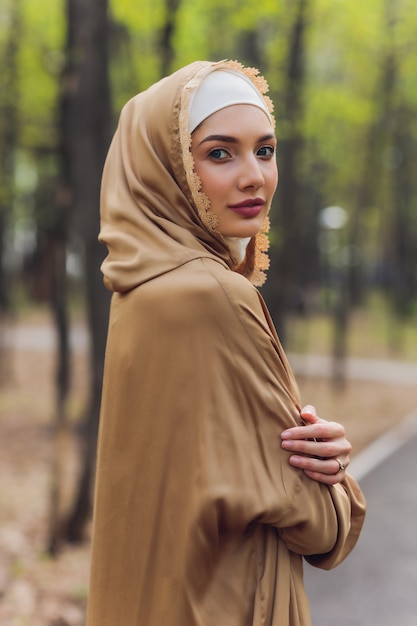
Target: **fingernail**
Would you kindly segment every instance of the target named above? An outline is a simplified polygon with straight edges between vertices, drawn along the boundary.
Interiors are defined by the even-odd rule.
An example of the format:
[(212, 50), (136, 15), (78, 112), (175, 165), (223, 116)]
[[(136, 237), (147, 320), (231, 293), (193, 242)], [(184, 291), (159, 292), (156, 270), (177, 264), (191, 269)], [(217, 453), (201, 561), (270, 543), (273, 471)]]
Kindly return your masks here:
[(301, 414), (308, 413), (314, 415), (315, 415), (315, 407), (311, 405), (307, 405), (303, 407), (301, 411)]

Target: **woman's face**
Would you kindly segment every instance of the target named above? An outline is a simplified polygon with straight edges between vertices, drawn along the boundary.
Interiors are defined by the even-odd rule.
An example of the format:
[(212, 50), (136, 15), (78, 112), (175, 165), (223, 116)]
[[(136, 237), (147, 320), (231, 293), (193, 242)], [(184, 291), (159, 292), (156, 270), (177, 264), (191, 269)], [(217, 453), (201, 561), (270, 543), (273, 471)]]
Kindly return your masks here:
[(256, 106), (240, 104), (227, 107), (209, 116), (192, 134), (192, 153), (195, 164), (195, 170), (201, 181), (202, 190), (211, 202), (210, 209), (218, 218), (218, 229), (226, 237), (236, 237), (243, 238), (255, 236), (260, 230), (270, 206), (278, 181), (278, 173), (275, 155), (276, 139), (273, 129), (265, 113)]

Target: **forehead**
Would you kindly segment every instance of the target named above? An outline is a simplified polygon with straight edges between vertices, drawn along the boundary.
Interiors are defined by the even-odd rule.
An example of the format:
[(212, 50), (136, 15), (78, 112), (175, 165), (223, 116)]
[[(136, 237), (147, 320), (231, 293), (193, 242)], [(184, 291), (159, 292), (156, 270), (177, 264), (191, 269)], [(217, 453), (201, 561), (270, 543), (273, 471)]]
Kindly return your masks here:
[(274, 131), (271, 123), (266, 114), (257, 106), (246, 104), (238, 104), (226, 107), (214, 113), (204, 120), (194, 132), (194, 135), (201, 136), (207, 134), (225, 133), (229, 134), (245, 135), (260, 134), (264, 135), (269, 134), (274, 135)]

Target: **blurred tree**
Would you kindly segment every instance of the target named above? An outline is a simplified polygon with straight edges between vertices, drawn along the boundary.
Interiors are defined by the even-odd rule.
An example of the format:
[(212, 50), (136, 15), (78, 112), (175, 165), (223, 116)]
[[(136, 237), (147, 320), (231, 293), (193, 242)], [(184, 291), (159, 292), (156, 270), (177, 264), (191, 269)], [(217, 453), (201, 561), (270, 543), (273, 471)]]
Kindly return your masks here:
[(0, 75), (0, 188), (0, 315), (10, 310), (10, 296), (8, 284), (8, 277), (5, 266), (5, 252), (6, 236), (12, 211), (15, 194), (14, 182), (15, 172), (15, 161), (18, 138), (18, 112), (19, 90), (18, 51), (21, 32), (21, 0), (14, 0), (3, 7), (3, 14), (7, 25), (4, 38), (1, 42), (0, 53), (0, 64), (2, 68)]
[[(54, 217), (47, 225), (39, 221), (37, 227), (37, 246), (35, 254), (32, 258), (30, 271), (34, 275), (39, 295), (46, 299), (50, 305), (56, 330), (57, 344), (57, 356), (55, 376), (56, 389), (55, 452), (52, 470), (48, 548), (51, 555), (56, 552), (60, 538), (61, 522), (60, 516), (62, 507), (62, 479), (66, 457), (64, 441), (66, 433), (66, 403), (70, 389), (70, 354), (66, 259), (68, 238), (68, 215), (56, 191), (57, 181), (55, 176), (50, 180), (44, 177), (36, 192), (37, 202), (50, 209), (54, 208), (56, 212), (48, 211), (48, 215)], [(39, 294), (39, 285), (42, 292)]]
[[(383, 70), (380, 93), (381, 107), (380, 129), (383, 143), (380, 157), (384, 196), (379, 198), (385, 212), (387, 225), (386, 235), (386, 263), (389, 268), (389, 286), (394, 314), (401, 320), (408, 316), (413, 299), (416, 295), (415, 264), (416, 257), (412, 250), (417, 241), (415, 233), (410, 227), (412, 223), (413, 197), (411, 192), (413, 163), (416, 141), (412, 131), (412, 121), (417, 115), (405, 104), (399, 80), (401, 62), (397, 36), (399, 17), (398, 4), (392, 0), (385, 0), (384, 4), (386, 41), (382, 65)], [(395, 342), (399, 341), (398, 334), (395, 334)]]
[(181, 4), (181, 0), (165, 0), (165, 17), (160, 36), (159, 46), (161, 61), (161, 77), (168, 75), (172, 70), (172, 64), (175, 57), (174, 36), (177, 13)]
[(74, 503), (65, 527), (66, 539), (77, 542), (82, 539), (91, 508), (91, 491), (93, 480), (105, 347), (108, 319), (109, 293), (105, 290), (100, 272), (100, 266), (105, 254), (104, 248), (97, 240), (99, 229), (99, 204), (101, 175), (112, 131), (108, 61), (108, 28), (107, 0), (67, 0), (67, 34), (66, 63), (62, 85), (62, 149), (64, 168), (64, 178), (72, 210), (71, 223), (84, 245), (84, 265), (88, 322), (91, 348), (90, 357), (91, 382), (89, 403), (84, 421), (80, 478)]
[(300, 280), (314, 261), (313, 257), (309, 252), (312, 231), (306, 233), (306, 224), (301, 175), (301, 168), (304, 141), (302, 133), (302, 127), (304, 116), (304, 97), (306, 70), (306, 33), (309, 16), (310, 0), (298, 0), (293, 5), (293, 21), (289, 32), (287, 61), (280, 105), (279, 161), (280, 177), (277, 196), (277, 211), (272, 213), (272, 227), (278, 233), (277, 244), (271, 249), (271, 278), (265, 290), (267, 300), (280, 337), (285, 343), (285, 318), (289, 309), (294, 305), (300, 285)]
[(4, 7), (4, 15), (7, 26), (4, 39), (0, 40), (0, 65), (3, 69), (0, 73), (0, 385), (10, 377), (10, 360), (8, 356), (8, 347), (5, 341), (11, 313), (10, 278), (6, 266), (6, 245), (8, 236), (11, 232), (10, 223), (15, 195), (15, 187), (14, 183), (18, 130), (17, 104), (19, 96), (18, 51), (18, 45), (21, 26), (21, 2), (17, 0)]

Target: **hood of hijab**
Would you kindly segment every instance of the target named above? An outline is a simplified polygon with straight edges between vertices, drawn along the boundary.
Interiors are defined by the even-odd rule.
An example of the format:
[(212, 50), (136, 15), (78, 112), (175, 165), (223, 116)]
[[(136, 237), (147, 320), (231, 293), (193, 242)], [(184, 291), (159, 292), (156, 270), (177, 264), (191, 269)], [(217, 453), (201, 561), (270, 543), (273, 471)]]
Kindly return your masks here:
[(201, 190), (201, 184), (195, 172), (191, 151), (191, 136), (188, 130), (190, 96), (208, 73), (224, 66), (242, 72), (252, 80), (272, 113), (272, 103), (265, 94), (268, 88), (266, 81), (252, 68), (245, 68), (236, 62), (224, 61), (217, 63), (197, 61), (164, 78), (130, 100), (122, 109), (118, 126), (109, 149), (103, 173), (101, 191), (101, 226), (99, 238), (107, 247), (108, 254), (102, 265), (105, 285), (112, 291), (124, 292), (197, 258), (209, 257), (246, 276), (253, 284), (260, 285), (265, 281), (264, 271), (268, 268), (269, 261), (266, 252), (269, 244), (266, 234), (269, 224), (267, 219), (261, 232), (249, 242), (243, 262), (235, 256), (235, 246), (229, 244), (216, 228), (216, 218), (210, 211), (210, 202)]

